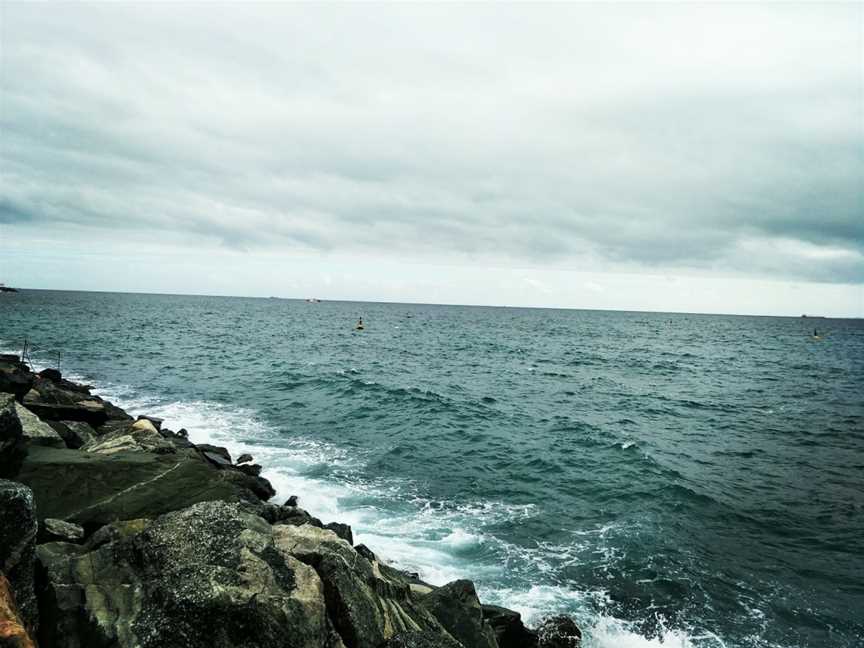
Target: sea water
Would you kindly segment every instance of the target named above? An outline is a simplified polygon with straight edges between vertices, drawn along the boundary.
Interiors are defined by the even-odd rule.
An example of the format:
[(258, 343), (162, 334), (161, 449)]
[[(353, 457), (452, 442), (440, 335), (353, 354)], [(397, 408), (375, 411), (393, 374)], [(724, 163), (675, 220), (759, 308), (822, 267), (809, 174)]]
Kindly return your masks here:
[[(164, 417), (169, 428), (187, 428), (193, 441), (208, 441), (253, 454), (283, 500), (293, 494), (317, 517), (351, 523), (357, 542), (437, 585), (463, 576), (475, 580), (482, 600), (518, 609), (530, 624), (551, 613), (571, 613), (585, 630), (587, 647), (799, 647), (864, 646), (864, 321), (337, 302), (308, 303), (298, 300), (26, 291), (0, 298), (0, 348), (14, 353), (28, 337), (37, 366), (55, 365), (130, 411)], [(366, 330), (353, 330), (362, 315)]]

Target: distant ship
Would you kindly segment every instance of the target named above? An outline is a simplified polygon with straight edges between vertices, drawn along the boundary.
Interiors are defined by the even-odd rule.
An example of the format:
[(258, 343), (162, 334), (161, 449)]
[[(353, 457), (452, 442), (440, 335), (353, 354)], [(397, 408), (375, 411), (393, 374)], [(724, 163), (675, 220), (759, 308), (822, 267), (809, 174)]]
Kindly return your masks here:
[(5, 286), (5, 284), (1, 283), (0, 284), (0, 293), (17, 293), (18, 291), (17, 289), (10, 287)]
[(803, 314), (802, 313), (801, 318), (816, 319), (825, 319), (825, 316), (815, 315), (811, 315)]
[(320, 300), (316, 298), (307, 298), (305, 301), (308, 303), (320, 303)]

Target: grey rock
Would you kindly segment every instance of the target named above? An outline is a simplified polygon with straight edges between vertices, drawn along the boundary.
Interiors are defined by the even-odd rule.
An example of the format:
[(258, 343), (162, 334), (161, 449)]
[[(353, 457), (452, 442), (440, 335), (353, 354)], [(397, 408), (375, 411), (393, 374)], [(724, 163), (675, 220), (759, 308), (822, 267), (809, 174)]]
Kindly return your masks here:
[(50, 426), (42, 421), (34, 414), (22, 405), (15, 403), (16, 412), (21, 423), (22, 428), (22, 432), (28, 444), (59, 448), (66, 448), (66, 444), (60, 435)]
[(78, 449), (90, 442), (96, 437), (95, 429), (87, 423), (78, 421), (53, 421), (48, 423), (63, 440), (68, 448), (73, 449)]
[(255, 464), (243, 464), (241, 465), (236, 465), (235, 468), (244, 474), (256, 477), (260, 476), (262, 470), (262, 466)]
[(494, 631), (499, 648), (533, 648), (537, 646), (538, 639), (537, 633), (525, 627), (519, 613), (502, 607), (483, 604), (482, 609), (483, 618)]
[(253, 458), (251, 454), (245, 453), (239, 456), (236, 461), (237, 464), (241, 464), (251, 462), (253, 461)]
[(324, 528), (331, 530), (338, 536), (353, 546), (353, 534), (350, 525), (337, 522), (332, 522), (324, 525)]
[(47, 518), (40, 523), (37, 538), (39, 544), (58, 541), (74, 543), (79, 543), (83, 541), (85, 534), (84, 530), (80, 525), (52, 518)]
[(226, 448), (209, 444), (196, 444), (196, 447), (210, 460), (216, 464), (222, 466), (233, 466), (233, 463), (230, 454)]
[(36, 376), (26, 365), (20, 362), (17, 356), (3, 355), (0, 359), (0, 392), (13, 394), (19, 401), (30, 390), (35, 382)]
[(139, 415), (136, 420), (146, 420), (150, 422), (154, 426), (157, 431), (161, 431), (162, 425), (164, 419), (156, 417), (145, 415)]
[(28, 450), (21, 423), (18, 417), (14, 395), (10, 394), (0, 394), (0, 478), (9, 478), (17, 476)]
[(441, 632), (428, 631), (420, 631), (402, 632), (395, 635), (380, 646), (380, 648), (465, 648), (462, 644), (458, 642), (451, 637), (441, 635)]
[(125, 451), (132, 451), (147, 452), (159, 454), (171, 454), (177, 451), (176, 446), (163, 437), (148, 420), (142, 420), (132, 424), (124, 423), (113, 426), (112, 431), (93, 439), (81, 447), (83, 451), (96, 454), (109, 455)]
[(452, 636), (464, 645), (474, 648), (497, 648), (494, 631), (484, 620), (480, 603), (473, 583), (468, 580), (457, 580), (434, 590), (420, 599), (420, 604), (429, 610)]
[(0, 479), (0, 571), (4, 572), (9, 581), (18, 608), (28, 630), (32, 631), (38, 624), (38, 608), (34, 588), (34, 570), (35, 544), (38, 527), (32, 490), (22, 484)]
[(62, 376), (61, 372), (57, 369), (50, 368), (46, 368), (38, 373), (39, 378), (43, 378), (55, 383), (62, 381)]
[(62, 648), (101, 648), (106, 647), (173, 648), (338, 648), (326, 611), (323, 586), (315, 571), (274, 544), (271, 527), (258, 517), (243, 511), (239, 506), (216, 502), (206, 502), (161, 516), (137, 532), (90, 549), (65, 543), (48, 543), (37, 548), (46, 586), (43, 598), (47, 614), (40, 637), (42, 644)]

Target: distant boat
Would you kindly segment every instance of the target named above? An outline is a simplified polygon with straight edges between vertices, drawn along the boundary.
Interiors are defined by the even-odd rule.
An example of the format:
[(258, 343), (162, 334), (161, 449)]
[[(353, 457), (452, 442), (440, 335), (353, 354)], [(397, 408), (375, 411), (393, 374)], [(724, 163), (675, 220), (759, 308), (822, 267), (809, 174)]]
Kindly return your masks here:
[(308, 303), (320, 303), (320, 300), (316, 298), (307, 298), (305, 301)]
[(802, 314), (800, 318), (819, 319), (823, 319), (827, 318), (825, 316), (813, 315)]
[(1, 283), (0, 284), (0, 293), (17, 293), (18, 291), (17, 289), (10, 287), (5, 286), (5, 284)]

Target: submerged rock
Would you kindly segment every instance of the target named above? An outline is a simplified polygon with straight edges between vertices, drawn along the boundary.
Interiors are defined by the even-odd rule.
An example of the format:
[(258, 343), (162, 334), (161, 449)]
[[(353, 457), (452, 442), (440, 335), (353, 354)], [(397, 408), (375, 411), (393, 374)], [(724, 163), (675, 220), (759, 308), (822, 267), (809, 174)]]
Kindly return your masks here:
[(482, 648), (497, 648), (494, 631), (484, 620), (481, 606), (473, 583), (468, 580), (457, 580), (436, 589), (423, 597), (419, 603), (431, 611), (445, 629), (456, 639), (466, 646)]
[(207, 501), (161, 517), (131, 536), (112, 541), (93, 549), (62, 543), (50, 543), (37, 548), (44, 571), (46, 612), (39, 642), (58, 648), (92, 648), (131, 646), (143, 648), (234, 648), (240, 646), (263, 648), (344, 648), (332, 641), (332, 630), (327, 615), (322, 584), (314, 570), (274, 544), (270, 525), (236, 505)]
[(21, 423), (17, 413), (16, 402), (12, 394), (0, 394), (0, 478), (9, 478), (17, 475), (28, 450)]
[(545, 619), (537, 629), (538, 639), (538, 648), (578, 648), (581, 644), (582, 633), (576, 624), (570, 617), (562, 615)]
[(0, 570), (6, 575), (22, 618), (27, 628), (31, 630), (37, 626), (38, 610), (34, 590), (34, 565), (37, 522), (32, 491), (22, 484), (0, 479)]

